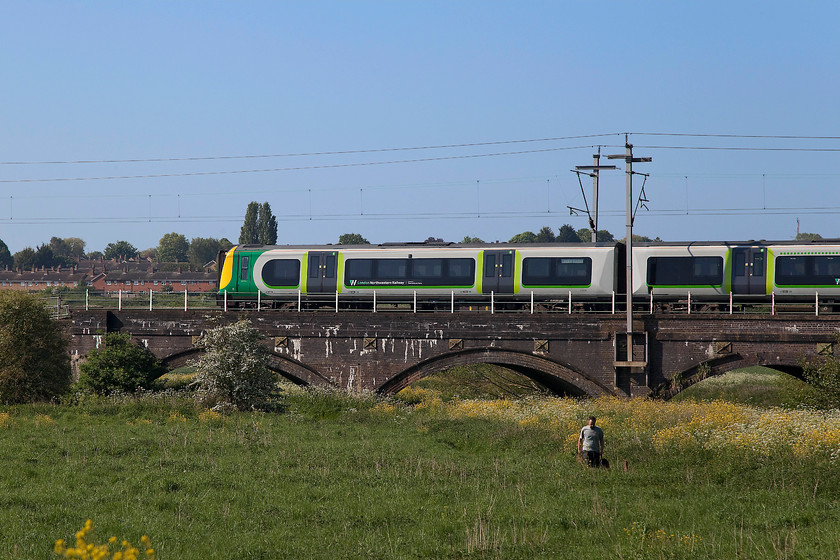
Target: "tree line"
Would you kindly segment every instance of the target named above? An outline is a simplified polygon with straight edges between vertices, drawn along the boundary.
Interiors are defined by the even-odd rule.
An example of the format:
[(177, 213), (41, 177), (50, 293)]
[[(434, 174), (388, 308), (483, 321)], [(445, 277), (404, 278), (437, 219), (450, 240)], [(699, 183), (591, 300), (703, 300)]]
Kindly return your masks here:
[[(188, 239), (178, 232), (171, 232), (162, 236), (156, 247), (141, 250), (126, 240), (120, 240), (107, 244), (103, 251), (85, 252), (86, 242), (78, 237), (52, 237), (48, 243), (41, 244), (34, 248), (28, 246), (12, 255), (6, 243), (0, 240), (0, 268), (13, 268), (18, 269), (72, 267), (82, 259), (103, 259), (124, 261), (139, 258), (165, 263), (188, 263), (195, 267), (201, 267), (216, 258), (220, 250), (227, 250), (234, 245), (228, 238), (198, 237)], [(239, 240), (240, 244), (256, 243), (265, 244), (277, 244), (277, 222), (268, 203), (250, 202), (247, 208)]]

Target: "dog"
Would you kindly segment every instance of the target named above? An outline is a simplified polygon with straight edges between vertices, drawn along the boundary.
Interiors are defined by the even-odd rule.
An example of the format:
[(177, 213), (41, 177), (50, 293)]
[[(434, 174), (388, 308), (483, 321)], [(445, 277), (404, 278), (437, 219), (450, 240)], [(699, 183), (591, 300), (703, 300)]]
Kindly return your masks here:
[[(576, 454), (576, 458), (578, 462), (584, 465), (589, 465), (588, 458), (586, 452), (580, 452)], [(601, 458), (600, 465), (597, 465), (597, 467), (608, 469), (610, 468), (610, 464), (608, 460), (602, 457)], [(625, 465), (627, 463), (625, 460)]]

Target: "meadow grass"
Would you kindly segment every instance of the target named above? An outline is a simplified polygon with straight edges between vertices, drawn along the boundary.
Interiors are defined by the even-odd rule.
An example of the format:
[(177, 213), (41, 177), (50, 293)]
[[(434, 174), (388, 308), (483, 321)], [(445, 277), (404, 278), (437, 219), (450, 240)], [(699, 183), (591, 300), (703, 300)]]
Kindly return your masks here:
[[(416, 389), (391, 400), (319, 391), (287, 390), (282, 413), (236, 413), (224, 416), (198, 408), (187, 398), (171, 395), (79, 399), (70, 404), (0, 407), (0, 448), (5, 466), (0, 473), (0, 557), (10, 559), (50, 558), (56, 539), (69, 539), (91, 517), (102, 540), (114, 535), (134, 542), (149, 534), (159, 560), (255, 558), (836, 558), (840, 557), (840, 413), (765, 409), (722, 403), (664, 403), (610, 399), (441, 400), (436, 392)], [(590, 413), (596, 413), (606, 433), (611, 471), (588, 469), (577, 462), (574, 451), (578, 430)]]

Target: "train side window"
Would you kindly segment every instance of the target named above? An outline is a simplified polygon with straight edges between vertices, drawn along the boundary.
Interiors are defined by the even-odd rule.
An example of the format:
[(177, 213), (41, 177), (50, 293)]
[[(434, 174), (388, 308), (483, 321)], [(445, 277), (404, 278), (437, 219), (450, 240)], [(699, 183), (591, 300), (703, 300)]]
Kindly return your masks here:
[(326, 258), (325, 271), (324, 278), (334, 278), (336, 271), (336, 255), (328, 255)]
[(475, 266), (473, 258), (454, 258), (445, 260), (447, 267), (447, 277), (449, 282), (453, 285), (459, 285), (470, 286), (474, 283), (475, 271)]
[(490, 277), (496, 277), (496, 255), (489, 255), (485, 254), (484, 259), (484, 276), (489, 278)]
[(242, 256), (241, 259), (240, 280), (248, 280), (249, 262), (249, 256)]
[(811, 286), (830, 286), (835, 287), (840, 284), (840, 257), (836, 256), (781, 256), (775, 259), (775, 280), (777, 285)]
[(348, 283), (353, 280), (360, 281), (358, 280), (370, 281), (373, 277), (373, 270), (374, 260), (370, 259), (350, 259), (345, 262), (345, 279)]
[(424, 258), (422, 259), (413, 259), (413, 272), (412, 277), (419, 280), (428, 279), (433, 279), (440, 280), (443, 276), (443, 259), (432, 259)]
[(502, 266), (501, 277), (508, 277), (512, 276), (512, 272), (513, 254), (502, 254)]
[(820, 257), (815, 257), (815, 274), (818, 276), (824, 276), (833, 278), (840, 277), (840, 257), (834, 256), (822, 256)]
[(308, 270), (308, 278), (320, 278), (320, 258), (310, 255), (309, 259)]
[(300, 265), (300, 261), (296, 259), (271, 259), (262, 268), (262, 279), (265, 284), (271, 287), (295, 287), (299, 285)]
[(745, 276), (746, 272), (746, 255), (742, 252), (735, 252), (734, 255), (734, 262), (733, 266), (734, 270), (734, 276)]
[(408, 276), (408, 269), (409, 259), (377, 259), (377, 271), (376, 278), (379, 280), (405, 280)]
[(722, 285), (722, 257), (649, 257), (648, 262), (648, 284), (652, 286), (709, 286)]
[(764, 253), (756, 253), (753, 255), (752, 276), (764, 276), (765, 272), (764, 261)]
[(528, 257), (523, 260), (522, 281), (523, 286), (585, 286), (591, 283), (591, 258), (587, 257), (579, 258), (537, 257)]

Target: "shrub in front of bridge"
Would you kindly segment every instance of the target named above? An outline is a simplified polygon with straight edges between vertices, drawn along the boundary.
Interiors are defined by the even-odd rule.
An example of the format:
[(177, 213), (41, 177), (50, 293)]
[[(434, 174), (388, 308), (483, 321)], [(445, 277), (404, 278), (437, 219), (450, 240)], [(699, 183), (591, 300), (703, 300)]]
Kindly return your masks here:
[(832, 355), (819, 358), (820, 359), (804, 364), (803, 371), (803, 376), (806, 381), (819, 389), (811, 400), (813, 405), (822, 408), (840, 408), (840, 360), (836, 357)]
[(56, 322), (52, 320), (40, 296), (15, 291), (1, 291), (0, 296), (0, 402), (9, 404), (49, 400), (61, 395), (68, 390), (71, 380), (71, 371), (67, 345)]
[(196, 344), (206, 352), (192, 364), (197, 368), (194, 384), (196, 388), (196, 399), (199, 404), (218, 411), (237, 410), (267, 410), (272, 406), (278, 393), (276, 374), (269, 369), (269, 350), (262, 342), (263, 336), (247, 321), (240, 321), (232, 325), (221, 326), (208, 330)]
[(164, 373), (164, 369), (152, 353), (131, 339), (130, 334), (120, 333), (107, 333), (104, 347), (92, 350), (87, 356), (86, 360), (79, 366), (81, 374), (76, 388), (83, 392), (99, 394), (107, 394), (115, 392), (124, 392), (133, 393), (140, 389), (149, 389), (157, 378)]

